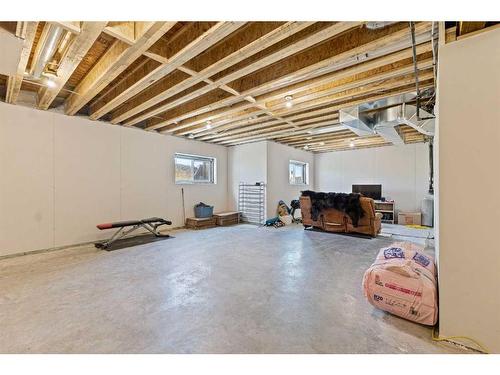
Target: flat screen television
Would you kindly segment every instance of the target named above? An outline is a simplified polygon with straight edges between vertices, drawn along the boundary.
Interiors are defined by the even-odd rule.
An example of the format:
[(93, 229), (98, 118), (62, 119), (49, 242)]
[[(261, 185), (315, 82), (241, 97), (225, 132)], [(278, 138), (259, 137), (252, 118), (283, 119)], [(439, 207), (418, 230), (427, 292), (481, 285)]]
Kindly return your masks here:
[(382, 196), (382, 189), (381, 185), (373, 184), (355, 184), (357, 185), (352, 185), (352, 192), (355, 193), (359, 193), (363, 195), (364, 196), (371, 198), (375, 200), (381, 200)]

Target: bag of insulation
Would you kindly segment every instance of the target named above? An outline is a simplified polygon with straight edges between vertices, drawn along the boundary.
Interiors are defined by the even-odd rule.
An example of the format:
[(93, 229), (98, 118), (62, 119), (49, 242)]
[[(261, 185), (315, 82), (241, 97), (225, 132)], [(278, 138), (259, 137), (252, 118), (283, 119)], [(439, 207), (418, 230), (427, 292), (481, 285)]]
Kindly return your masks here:
[(435, 265), (433, 257), (425, 254), (423, 248), (408, 242), (397, 242), (380, 250), (375, 261), (365, 273), (362, 284), (365, 296), (372, 305), (400, 317), (426, 325), (436, 325), (438, 313), (437, 285)]

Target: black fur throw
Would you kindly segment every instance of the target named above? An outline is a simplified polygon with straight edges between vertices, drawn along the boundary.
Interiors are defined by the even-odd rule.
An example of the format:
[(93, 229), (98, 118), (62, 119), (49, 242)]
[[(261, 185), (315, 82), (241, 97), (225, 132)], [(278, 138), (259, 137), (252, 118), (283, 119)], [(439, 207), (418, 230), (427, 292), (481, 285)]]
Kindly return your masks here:
[(302, 192), (302, 196), (310, 197), (311, 201), (311, 216), (314, 221), (318, 220), (319, 215), (323, 209), (332, 208), (343, 212), (350, 217), (354, 226), (357, 227), (360, 218), (364, 217), (364, 213), (360, 203), (360, 199), (361, 195), (356, 193), (333, 193), (316, 192), (308, 190)]

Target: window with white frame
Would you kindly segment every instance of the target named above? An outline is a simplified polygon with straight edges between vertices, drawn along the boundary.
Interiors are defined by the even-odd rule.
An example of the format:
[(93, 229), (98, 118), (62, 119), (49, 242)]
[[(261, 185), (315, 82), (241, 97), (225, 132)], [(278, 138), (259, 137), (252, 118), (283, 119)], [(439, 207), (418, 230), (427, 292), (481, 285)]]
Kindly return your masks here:
[(199, 156), (186, 154), (176, 153), (175, 156), (175, 183), (180, 184), (195, 184), (199, 183), (204, 184), (216, 184), (216, 159), (212, 157)]
[(309, 165), (310, 164), (298, 161), (290, 160), (289, 165), (289, 183), (293, 185), (307, 185), (309, 177)]

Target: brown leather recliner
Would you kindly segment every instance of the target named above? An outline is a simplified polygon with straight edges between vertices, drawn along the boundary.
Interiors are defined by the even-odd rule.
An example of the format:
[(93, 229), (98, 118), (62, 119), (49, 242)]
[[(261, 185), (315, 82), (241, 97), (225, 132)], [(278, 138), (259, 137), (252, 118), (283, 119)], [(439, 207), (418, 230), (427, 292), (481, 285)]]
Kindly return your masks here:
[(364, 212), (363, 216), (359, 221), (357, 227), (353, 226), (351, 218), (346, 214), (340, 211), (330, 208), (323, 210), (319, 215), (316, 221), (313, 221), (311, 215), (311, 201), (310, 197), (306, 197), (300, 196), (300, 204), (303, 226), (311, 226), (322, 229), (326, 231), (335, 232), (349, 233), (353, 232), (357, 233), (366, 234), (374, 237), (381, 231), (381, 224), (382, 214), (375, 212), (375, 205), (373, 199), (365, 197), (360, 198), (361, 206)]

